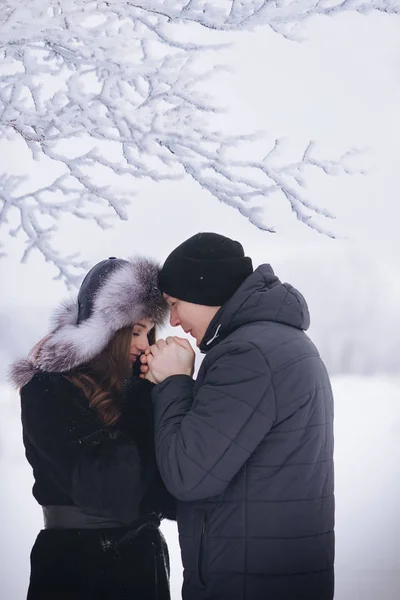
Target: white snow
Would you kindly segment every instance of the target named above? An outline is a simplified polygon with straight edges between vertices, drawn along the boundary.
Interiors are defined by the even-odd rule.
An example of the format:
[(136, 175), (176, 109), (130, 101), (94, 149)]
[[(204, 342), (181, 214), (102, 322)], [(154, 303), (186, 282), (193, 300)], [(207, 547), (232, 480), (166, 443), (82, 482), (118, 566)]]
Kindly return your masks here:
[[(336, 410), (335, 426), (336, 504), (336, 600), (396, 600), (400, 595), (400, 516), (399, 512), (400, 470), (399, 453), (400, 415), (400, 378), (334, 377), (333, 382)], [(24, 459), (19, 418), (19, 406), (17, 394), (4, 385), (0, 390), (0, 476), (3, 491), (0, 504), (3, 524), (0, 546), (1, 561), (0, 570), (1, 600), (24, 600), (29, 577), (29, 553), (37, 532), (41, 527), (41, 510), (31, 496), (32, 477), (30, 468)], [(162, 528), (169, 544), (172, 571), (171, 576), (172, 600), (179, 600), (182, 577), (180, 557), (176, 526), (172, 523), (164, 523)]]

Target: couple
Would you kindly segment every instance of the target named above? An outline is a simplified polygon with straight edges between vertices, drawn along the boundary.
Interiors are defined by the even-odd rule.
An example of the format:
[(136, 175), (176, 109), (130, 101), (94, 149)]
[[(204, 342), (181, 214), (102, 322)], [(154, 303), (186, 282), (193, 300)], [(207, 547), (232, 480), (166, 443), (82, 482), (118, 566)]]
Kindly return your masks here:
[[(169, 255), (160, 271), (149, 259), (124, 260), (111, 258), (98, 264), (84, 277), (76, 302), (61, 307), (53, 331), (34, 348), (29, 358), (13, 365), (13, 379), (21, 388), (23, 434), (27, 458), (34, 470), (34, 497), (43, 507), (45, 525), (32, 549), (29, 600), (164, 600), (169, 598), (169, 561), (167, 547), (159, 528), (161, 518), (177, 519), (184, 572), (183, 600), (333, 600), (334, 521), (333, 472), (333, 399), (328, 375), (315, 347), (304, 332), (309, 326), (309, 313), (303, 296), (289, 284), (280, 282), (268, 264), (254, 270), (240, 243), (215, 233), (200, 233), (183, 242)], [(156, 328), (163, 324), (169, 309), (171, 326), (181, 326), (205, 355), (197, 377), (193, 380), (194, 354), (188, 341), (176, 337), (156, 341)]]

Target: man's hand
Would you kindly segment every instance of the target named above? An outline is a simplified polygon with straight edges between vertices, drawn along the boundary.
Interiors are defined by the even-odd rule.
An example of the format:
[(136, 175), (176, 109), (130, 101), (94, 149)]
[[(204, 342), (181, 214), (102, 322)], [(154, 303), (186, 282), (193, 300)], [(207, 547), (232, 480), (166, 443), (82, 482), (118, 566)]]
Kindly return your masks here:
[(141, 357), (142, 364), (141, 369), (143, 377), (155, 383), (160, 383), (169, 376), (183, 374), (192, 376), (194, 369), (195, 354), (188, 340), (174, 336), (175, 337), (169, 337), (165, 340), (160, 340), (146, 350), (145, 355)]

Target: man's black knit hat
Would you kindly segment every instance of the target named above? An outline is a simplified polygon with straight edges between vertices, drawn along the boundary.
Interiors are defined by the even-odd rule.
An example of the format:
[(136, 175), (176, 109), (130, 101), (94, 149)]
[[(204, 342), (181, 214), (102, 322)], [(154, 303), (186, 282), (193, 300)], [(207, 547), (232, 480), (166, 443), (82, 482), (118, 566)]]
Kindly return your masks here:
[(251, 258), (245, 256), (242, 245), (238, 242), (224, 236), (214, 233), (198, 233), (181, 244), (168, 256), (159, 274), (159, 286), (161, 290), (170, 296), (192, 303), (210, 306), (222, 306), (235, 292), (242, 283), (253, 271)]

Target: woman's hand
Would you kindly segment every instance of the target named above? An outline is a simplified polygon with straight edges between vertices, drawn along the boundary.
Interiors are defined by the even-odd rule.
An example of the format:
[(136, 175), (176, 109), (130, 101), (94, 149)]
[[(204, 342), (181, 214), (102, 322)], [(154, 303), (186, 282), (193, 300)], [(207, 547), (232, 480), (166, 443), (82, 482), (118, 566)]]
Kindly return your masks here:
[(157, 383), (152, 375), (148, 365), (147, 356), (146, 354), (142, 354), (140, 357), (141, 366), (140, 369), (141, 373), (139, 377), (142, 379), (145, 379), (155, 384)]

